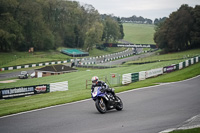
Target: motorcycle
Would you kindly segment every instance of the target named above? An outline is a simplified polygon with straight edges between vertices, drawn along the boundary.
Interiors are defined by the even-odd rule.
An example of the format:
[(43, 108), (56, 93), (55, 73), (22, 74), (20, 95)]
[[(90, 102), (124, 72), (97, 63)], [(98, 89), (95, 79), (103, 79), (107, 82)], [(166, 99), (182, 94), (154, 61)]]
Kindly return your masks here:
[(113, 94), (105, 92), (104, 89), (103, 90), (101, 86), (97, 86), (97, 88), (96, 86), (92, 92), (91, 91), (92, 98), (95, 102), (95, 105), (97, 109), (101, 114), (102, 112), (102, 114), (107, 112), (107, 110), (116, 109), (117, 111), (121, 111), (123, 108), (123, 103), (121, 99), (117, 96), (114, 97)]

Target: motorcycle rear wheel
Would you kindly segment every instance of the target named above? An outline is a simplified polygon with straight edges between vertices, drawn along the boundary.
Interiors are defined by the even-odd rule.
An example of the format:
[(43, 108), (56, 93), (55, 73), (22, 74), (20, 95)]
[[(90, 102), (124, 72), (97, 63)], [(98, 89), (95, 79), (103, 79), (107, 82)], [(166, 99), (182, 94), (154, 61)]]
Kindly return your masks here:
[(107, 110), (105, 102), (103, 98), (99, 99), (97, 99), (95, 103), (96, 107), (99, 112), (103, 114), (104, 112), (105, 114)]

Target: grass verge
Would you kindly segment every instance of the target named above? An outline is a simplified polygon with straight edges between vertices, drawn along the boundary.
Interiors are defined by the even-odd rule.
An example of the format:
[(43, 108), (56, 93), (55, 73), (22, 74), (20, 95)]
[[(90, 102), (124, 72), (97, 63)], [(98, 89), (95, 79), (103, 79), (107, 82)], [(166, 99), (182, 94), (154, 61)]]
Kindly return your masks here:
[(184, 130), (180, 130), (169, 132), (172, 133), (200, 133), (200, 128), (195, 128), (193, 129)]

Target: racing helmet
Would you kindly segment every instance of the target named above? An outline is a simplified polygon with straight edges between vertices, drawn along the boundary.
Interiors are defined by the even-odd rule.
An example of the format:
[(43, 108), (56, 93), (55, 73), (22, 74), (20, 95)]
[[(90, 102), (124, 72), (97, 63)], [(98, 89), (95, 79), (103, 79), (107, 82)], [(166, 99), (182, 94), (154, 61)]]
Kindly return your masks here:
[(93, 76), (91, 80), (92, 80), (92, 85), (96, 85), (96, 84), (99, 79), (97, 76)]

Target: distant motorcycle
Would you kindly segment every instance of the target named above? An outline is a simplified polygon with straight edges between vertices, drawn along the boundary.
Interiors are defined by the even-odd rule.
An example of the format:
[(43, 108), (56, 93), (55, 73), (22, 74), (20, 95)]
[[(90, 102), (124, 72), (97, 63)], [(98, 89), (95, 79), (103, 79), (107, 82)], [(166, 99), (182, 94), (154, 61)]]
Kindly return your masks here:
[(101, 86), (97, 86), (97, 88), (96, 86), (92, 92), (91, 91), (92, 98), (95, 102), (96, 107), (99, 112), (102, 113), (106, 113), (107, 110), (115, 109), (119, 111), (121, 111), (123, 108), (123, 103), (121, 99), (117, 96), (115, 97), (110, 93), (104, 92), (104, 91)]

